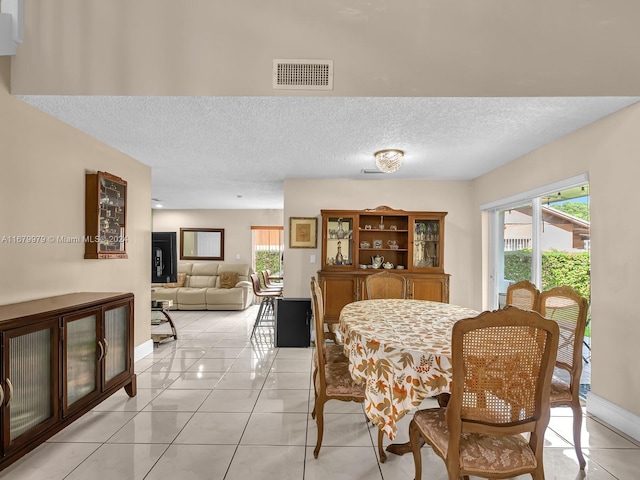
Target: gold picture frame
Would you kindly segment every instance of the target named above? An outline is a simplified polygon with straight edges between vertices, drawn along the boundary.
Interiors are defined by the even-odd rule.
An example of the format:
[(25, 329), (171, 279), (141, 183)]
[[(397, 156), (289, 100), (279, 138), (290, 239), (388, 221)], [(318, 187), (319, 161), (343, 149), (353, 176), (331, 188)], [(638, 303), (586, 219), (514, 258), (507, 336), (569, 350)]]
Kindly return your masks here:
[(317, 217), (290, 217), (289, 234), (290, 239), (289, 246), (291, 248), (317, 248)]

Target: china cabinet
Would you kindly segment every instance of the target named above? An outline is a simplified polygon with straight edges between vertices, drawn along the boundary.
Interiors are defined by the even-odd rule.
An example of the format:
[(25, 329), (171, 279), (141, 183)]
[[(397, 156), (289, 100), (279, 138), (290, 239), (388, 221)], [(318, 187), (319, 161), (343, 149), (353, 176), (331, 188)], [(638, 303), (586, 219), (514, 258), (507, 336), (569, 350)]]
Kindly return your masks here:
[(136, 395), (136, 379), (133, 368), (133, 295), (112, 293), (77, 293), (8, 305), (0, 306), (0, 408), (0, 470), (4, 468), (75, 420), (123, 386), (130, 396)]
[(85, 212), (85, 259), (127, 258), (126, 247), (127, 240), (126, 231), (126, 218), (127, 182), (116, 176), (105, 172), (86, 173)]
[(325, 302), (325, 318), (328, 323), (336, 323), (342, 308), (349, 302), (366, 299), (364, 283), (367, 276), (387, 267), (406, 278), (409, 298), (445, 302), (449, 302), (449, 275), (444, 272), (444, 220), (447, 212), (418, 212), (397, 210), (383, 205), (373, 209), (363, 210), (322, 210), (322, 266), (318, 276)]

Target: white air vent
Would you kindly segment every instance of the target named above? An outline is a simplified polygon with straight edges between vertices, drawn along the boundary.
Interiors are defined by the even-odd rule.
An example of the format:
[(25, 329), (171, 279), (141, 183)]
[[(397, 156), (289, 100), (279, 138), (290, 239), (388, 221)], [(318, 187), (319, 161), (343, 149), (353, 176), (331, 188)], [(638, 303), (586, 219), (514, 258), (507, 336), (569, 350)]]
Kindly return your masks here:
[(273, 89), (321, 90), (333, 90), (333, 60), (320, 60), (292, 59), (284, 60), (278, 59), (273, 61)]

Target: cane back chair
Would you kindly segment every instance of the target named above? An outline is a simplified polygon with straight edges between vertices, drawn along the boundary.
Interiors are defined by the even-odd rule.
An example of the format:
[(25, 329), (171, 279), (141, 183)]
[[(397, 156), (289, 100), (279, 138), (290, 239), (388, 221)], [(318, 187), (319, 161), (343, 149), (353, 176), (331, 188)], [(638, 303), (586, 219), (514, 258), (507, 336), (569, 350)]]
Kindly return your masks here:
[[(452, 393), (447, 407), (418, 410), (410, 423), (409, 431), (415, 466), (415, 480), (421, 480), (422, 464), (420, 437), (424, 439), (445, 462), (449, 479), (457, 479), (461, 476), (475, 475), (484, 478), (508, 478), (528, 473), (535, 479), (544, 479), (543, 460), (543, 437), (549, 421), (549, 392), (559, 335), (558, 325), (535, 312), (506, 307), (502, 310), (482, 313), (477, 317), (456, 322), (452, 335)], [(529, 439), (524, 438), (523, 433), (529, 433)]]
[(541, 315), (558, 323), (560, 331), (560, 336), (557, 359), (551, 385), (550, 407), (566, 406), (571, 408), (573, 413), (573, 437), (575, 450), (581, 470), (585, 469), (586, 463), (581, 448), (582, 408), (580, 402), (579, 391), (583, 365), (582, 360), (582, 348), (587, 319), (588, 301), (569, 286), (560, 286), (540, 293), (539, 310)]
[(526, 310), (537, 310), (540, 292), (534, 284), (527, 280), (522, 280), (522, 281), (509, 285), (506, 294), (506, 305), (511, 305)]
[(367, 299), (402, 299), (406, 298), (406, 281), (403, 276), (385, 271), (383, 271), (378, 273), (366, 276), (365, 284)]

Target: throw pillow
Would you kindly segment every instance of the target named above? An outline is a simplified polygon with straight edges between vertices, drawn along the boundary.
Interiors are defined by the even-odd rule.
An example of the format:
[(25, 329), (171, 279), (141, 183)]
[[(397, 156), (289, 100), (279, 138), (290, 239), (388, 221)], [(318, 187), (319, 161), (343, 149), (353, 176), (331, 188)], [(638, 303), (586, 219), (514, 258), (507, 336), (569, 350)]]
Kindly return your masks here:
[(178, 281), (175, 283), (165, 283), (164, 286), (166, 288), (176, 288), (183, 287), (185, 283), (186, 279), (186, 273), (179, 273), (177, 279)]
[(239, 274), (236, 272), (221, 272), (220, 275), (220, 288), (233, 288), (238, 283), (239, 279)]

